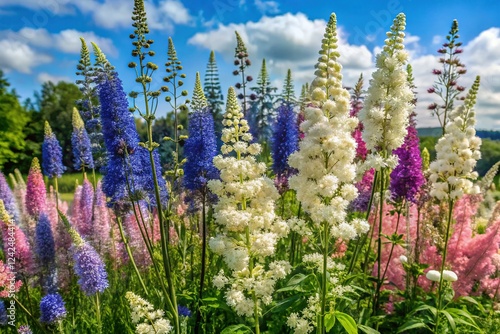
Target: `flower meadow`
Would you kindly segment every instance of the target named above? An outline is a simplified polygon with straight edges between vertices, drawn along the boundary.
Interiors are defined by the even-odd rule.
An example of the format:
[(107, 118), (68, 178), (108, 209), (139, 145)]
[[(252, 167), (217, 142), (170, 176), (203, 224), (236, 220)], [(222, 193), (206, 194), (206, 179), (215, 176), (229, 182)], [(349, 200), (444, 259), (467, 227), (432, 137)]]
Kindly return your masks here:
[[(63, 165), (63, 152), (56, 133), (46, 121), (41, 157), (34, 157), (28, 175), (0, 173), (0, 333), (221, 333), (225, 334), (268, 333), (498, 333), (500, 329), (500, 208), (494, 197), (494, 180), (500, 164), (496, 164), (483, 176), (475, 171), (482, 143), (475, 130), (475, 101), (481, 85), (479, 76), (468, 89), (457, 84), (466, 67), (462, 63), (457, 21), (453, 22), (435, 72), (436, 80), (428, 90), (438, 100), (428, 108), (436, 117), (443, 133), (435, 146), (436, 158), (419, 149), (415, 109), (419, 101), (414, 89), (412, 69), (404, 44), (406, 16), (398, 13), (388, 30), (385, 44), (376, 58), (376, 68), (366, 85), (362, 75), (355, 86), (347, 89), (343, 84), (335, 13), (330, 16), (319, 50), (313, 81), (303, 86), (299, 97), (294, 96), (293, 69), (289, 70), (281, 94), (272, 86), (264, 59), (255, 87), (249, 72), (252, 57), (239, 33), (235, 33), (234, 73), (238, 81), (222, 99), (214, 52), (210, 54), (204, 88), (198, 72), (192, 93), (185, 89), (183, 67), (171, 38), (164, 67), (157, 65), (143, 1), (136, 0), (132, 17), (130, 71), (135, 71), (138, 91), (125, 92), (119, 75), (96, 43), (90, 51), (84, 38), (77, 68), (82, 99), (75, 102), (72, 120), (73, 167)], [(159, 140), (152, 134), (161, 100), (165, 100), (173, 119), (173, 128)], [(84, 175), (68, 202), (61, 198), (58, 181), (69, 167)], [(146, 131), (140, 136), (134, 117), (141, 118)], [(168, 163), (162, 163), (161, 148), (168, 147)]]

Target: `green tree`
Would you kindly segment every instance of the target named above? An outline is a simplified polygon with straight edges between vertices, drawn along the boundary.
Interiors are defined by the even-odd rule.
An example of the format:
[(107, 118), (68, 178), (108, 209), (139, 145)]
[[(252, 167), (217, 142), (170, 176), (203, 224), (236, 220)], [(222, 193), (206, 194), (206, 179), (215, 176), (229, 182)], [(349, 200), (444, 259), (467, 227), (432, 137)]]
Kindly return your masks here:
[(67, 82), (59, 82), (55, 84), (51, 82), (47, 82), (42, 85), (41, 92), (36, 94), (38, 108), (43, 122), (48, 121), (60, 143), (63, 151), (63, 164), (71, 171), (73, 166), (72, 162), (73, 158), (71, 140), (71, 135), (73, 130), (72, 125), (72, 117), (73, 109), (75, 105), (75, 101), (82, 98), (82, 94), (77, 85)]
[(223, 98), (218, 71), (214, 52), (212, 49), (208, 62), (204, 80), (204, 92), (209, 104), (213, 114), (216, 133), (218, 138), (220, 138), (222, 127), (223, 112), (222, 107), (224, 103)]
[(18, 167), (17, 164), (21, 162), (23, 157), (22, 153), (26, 147), (25, 139), (26, 135), (24, 131), (30, 118), (28, 114), (21, 105), (17, 96), (15, 90), (7, 91), (10, 84), (4, 76), (3, 70), (0, 70), (0, 169), (10, 173), (13, 169)]

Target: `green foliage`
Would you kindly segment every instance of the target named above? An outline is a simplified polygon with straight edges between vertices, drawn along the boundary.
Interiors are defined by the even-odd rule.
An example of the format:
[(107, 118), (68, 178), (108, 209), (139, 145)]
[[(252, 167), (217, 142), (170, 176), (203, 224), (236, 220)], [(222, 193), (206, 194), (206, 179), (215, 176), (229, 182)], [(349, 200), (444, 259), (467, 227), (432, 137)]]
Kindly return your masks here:
[(23, 159), (23, 153), (26, 148), (26, 126), (30, 120), (30, 114), (22, 107), (14, 90), (9, 92), (7, 89), (10, 85), (7, 80), (3, 77), (3, 71), (0, 70), (0, 169), (10, 173)]
[(47, 82), (42, 85), (41, 92), (36, 94), (39, 112), (43, 121), (48, 121), (62, 148), (63, 156), (63, 164), (67, 167), (69, 171), (72, 171), (73, 162), (73, 158), (71, 141), (71, 137), (73, 129), (72, 124), (72, 115), (75, 101), (82, 98), (82, 94), (79, 89), (75, 84), (66, 82), (59, 82), (55, 84), (51, 82)]

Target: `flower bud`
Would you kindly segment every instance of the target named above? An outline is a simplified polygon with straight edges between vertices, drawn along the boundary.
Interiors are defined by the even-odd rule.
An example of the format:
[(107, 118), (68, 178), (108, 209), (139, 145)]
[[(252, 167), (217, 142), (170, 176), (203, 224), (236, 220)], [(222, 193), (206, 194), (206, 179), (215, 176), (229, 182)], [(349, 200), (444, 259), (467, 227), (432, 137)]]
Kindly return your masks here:
[(452, 271), (448, 270), (443, 270), (443, 280), (451, 282), (454, 282), (458, 280), (458, 277), (456, 273)]
[(431, 270), (427, 272), (426, 277), (428, 279), (435, 282), (439, 282), (440, 280), (441, 275), (438, 271), (434, 270)]

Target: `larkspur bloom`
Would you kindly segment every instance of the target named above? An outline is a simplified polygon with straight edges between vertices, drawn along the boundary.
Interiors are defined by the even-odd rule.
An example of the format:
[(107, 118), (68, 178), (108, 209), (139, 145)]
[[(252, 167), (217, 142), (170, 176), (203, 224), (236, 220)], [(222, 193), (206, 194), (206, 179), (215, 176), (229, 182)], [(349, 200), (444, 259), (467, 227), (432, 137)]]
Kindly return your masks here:
[[(147, 193), (148, 198), (152, 205), (156, 205), (154, 193), (154, 180), (149, 168), (144, 167), (150, 165), (149, 153), (146, 148), (139, 146), (139, 138), (135, 126), (134, 119), (128, 109), (128, 101), (121, 82), (116, 72), (112, 72), (109, 76), (103, 76), (98, 85), (99, 97), (101, 105), (101, 119), (105, 145), (107, 151), (108, 163), (103, 170), (104, 174), (102, 187), (105, 194), (111, 198), (110, 205), (118, 205), (124, 201), (128, 195), (136, 197), (143, 192)], [(154, 150), (153, 157), (156, 168), (161, 200), (166, 201), (168, 197), (165, 181), (161, 176), (161, 171), (158, 152)]]
[(436, 146), (436, 160), (430, 164), (430, 170), (431, 174), (429, 178), (432, 186), (430, 195), (440, 200), (450, 201), (454, 201), (466, 194), (474, 194), (479, 192), (479, 187), (471, 181), (477, 179), (478, 175), (474, 168), (481, 155), (480, 151), (481, 139), (476, 136), (475, 125), (475, 113), (473, 109), (476, 101), (476, 97), (479, 86), (479, 77), (477, 77), (469, 92), (464, 102), (464, 104), (450, 112), (450, 121), (447, 123), (444, 136), (440, 138)]
[(178, 312), (179, 316), (185, 317), (189, 317), (191, 316), (191, 312), (188, 307), (182, 305), (178, 305)]
[(281, 192), (288, 189), (288, 178), (297, 171), (288, 165), (288, 159), (290, 155), (298, 150), (299, 130), (297, 123), (297, 116), (291, 104), (283, 104), (277, 108), (277, 118), (274, 124), (271, 142), (272, 144), (271, 151), (273, 162), (273, 172), (275, 173), (276, 177), (275, 183), (280, 191)]
[(38, 159), (35, 157), (33, 160), (29, 171), (27, 180), (25, 205), (27, 210), (27, 212), (30, 216), (37, 217), (38, 215), (46, 210), (46, 200), (47, 202), (46, 188), (41, 171)]
[(94, 162), (92, 154), (92, 149), (90, 139), (86, 130), (82, 119), (78, 110), (74, 107), (72, 117), (73, 131), (71, 140), (73, 149), (74, 161), (74, 168), (77, 170), (81, 170), (87, 168), (94, 169)]
[(45, 125), (45, 133), (44, 140), (42, 144), (42, 168), (43, 174), (51, 178), (57, 177), (61, 177), (66, 168), (62, 165), (62, 149), (59, 143), (48, 122), (46, 120)]
[[(261, 311), (263, 304), (268, 305), (272, 302), (272, 295), (276, 281), (285, 277), (291, 265), (284, 261), (271, 262), (266, 270), (264, 259), (274, 256), (277, 242), (288, 234), (288, 225), (276, 217), (274, 202), (279, 195), (271, 180), (264, 176), (266, 169), (265, 163), (257, 163), (255, 156), (260, 153), (261, 147), (258, 143), (249, 144), (252, 140), (247, 121), (243, 119), (243, 114), (237, 102), (235, 91), (231, 86), (228, 93), (222, 138), (223, 144), (221, 150), (224, 155), (219, 155), (214, 158), (214, 164), (220, 171), (220, 180), (209, 180), (208, 187), (220, 199), (214, 207), (214, 216), (218, 231), (216, 236), (212, 238), (209, 243), (213, 252), (222, 256), (230, 270), (230, 274), (219, 273), (217, 287), (221, 289), (226, 285), (219, 282), (227, 282), (228, 288), (225, 293), (226, 303), (237, 311), (238, 315), (250, 317), (255, 316)], [(237, 235), (244, 235), (242, 241)]]
[(42, 286), (47, 293), (53, 293), (57, 291), (57, 276), (55, 262), (55, 244), (50, 222), (48, 216), (44, 213), (42, 213), (38, 220), (35, 231), (35, 253), (39, 262), (39, 272), (41, 276)]
[(99, 292), (103, 292), (109, 285), (107, 274), (104, 263), (93, 247), (81, 238), (77, 231), (70, 227), (69, 232), (73, 242), (73, 250), (74, 268), (75, 272), (79, 278), (78, 283), (82, 291), (88, 296), (92, 296)]
[(40, 312), (41, 314), (40, 321), (44, 323), (54, 323), (64, 318), (67, 312), (65, 307), (65, 303), (60, 295), (56, 293), (57, 294), (50, 294), (45, 296), (41, 299), (40, 306)]
[(201, 190), (205, 188), (209, 180), (218, 178), (219, 174), (213, 163), (213, 159), (217, 154), (217, 142), (214, 129), (214, 123), (212, 113), (208, 107), (208, 103), (204, 95), (201, 85), (199, 73), (197, 71), (196, 76), (196, 82), (193, 97), (191, 104), (193, 112), (189, 114), (189, 120), (188, 127), (189, 137), (186, 141), (184, 147), (185, 156), (187, 161), (184, 166), (184, 174), (183, 183), (186, 188), (190, 190)]
[(12, 218), (7, 211), (6, 211), (2, 200), (0, 200), (0, 226), (2, 231), (4, 254), (12, 253), (8, 250), (9, 246), (9, 238), (14, 237), (15, 241), (15, 250), (14, 254), (15, 260), (15, 271), (28, 275), (33, 273), (34, 267), (33, 255), (31, 247), (27, 237), (23, 230), (19, 226), (15, 225)]
[(14, 221), (18, 224), (20, 223), (20, 214), (14, 194), (10, 188), (8, 184), (4, 174), (0, 171), (0, 198), (4, 203), (5, 208), (9, 214), (13, 217)]
[(132, 292), (128, 291), (125, 296), (129, 302), (131, 310), (131, 319), (133, 324), (136, 324), (136, 333), (148, 333), (163, 334), (171, 332), (173, 328), (168, 320), (163, 318), (164, 314), (164, 310), (155, 310), (153, 306), (147, 301)]
[(0, 300), (0, 325), (6, 325), (8, 321), (7, 312), (7, 308), (6, 310), (5, 304), (3, 300)]
[(44, 213), (42, 213), (39, 218), (35, 231), (35, 252), (38, 258), (41, 263), (50, 263), (54, 261), (55, 257), (55, 245), (50, 222), (48, 216)]
[(385, 167), (394, 168), (397, 161), (391, 152), (402, 145), (407, 132), (410, 114), (413, 108), (412, 104), (414, 96), (407, 79), (406, 63), (409, 55), (404, 49), (405, 16), (401, 12), (396, 18), (381, 53), (376, 57), (376, 65), (377, 69), (372, 75), (363, 108), (359, 113), (359, 117), (364, 126), (363, 138), (366, 143), (367, 149), (371, 151), (363, 168), (374, 168), (378, 170)]
[(109, 210), (106, 204), (106, 197), (102, 190), (101, 181), (99, 181), (95, 190), (94, 209), (91, 232), (89, 236), (89, 241), (94, 247), (98, 253), (102, 255), (110, 253), (110, 241), (111, 243), (110, 235), (111, 227), (110, 223), (111, 219)]
[(422, 170), (422, 161), (419, 148), (419, 140), (417, 131), (415, 121), (411, 119), (403, 145), (392, 152), (398, 157), (398, 164), (391, 173), (389, 190), (390, 190), (392, 199), (396, 201), (400, 201), (404, 199), (411, 202), (415, 202), (415, 197), (424, 183), (425, 181)]

